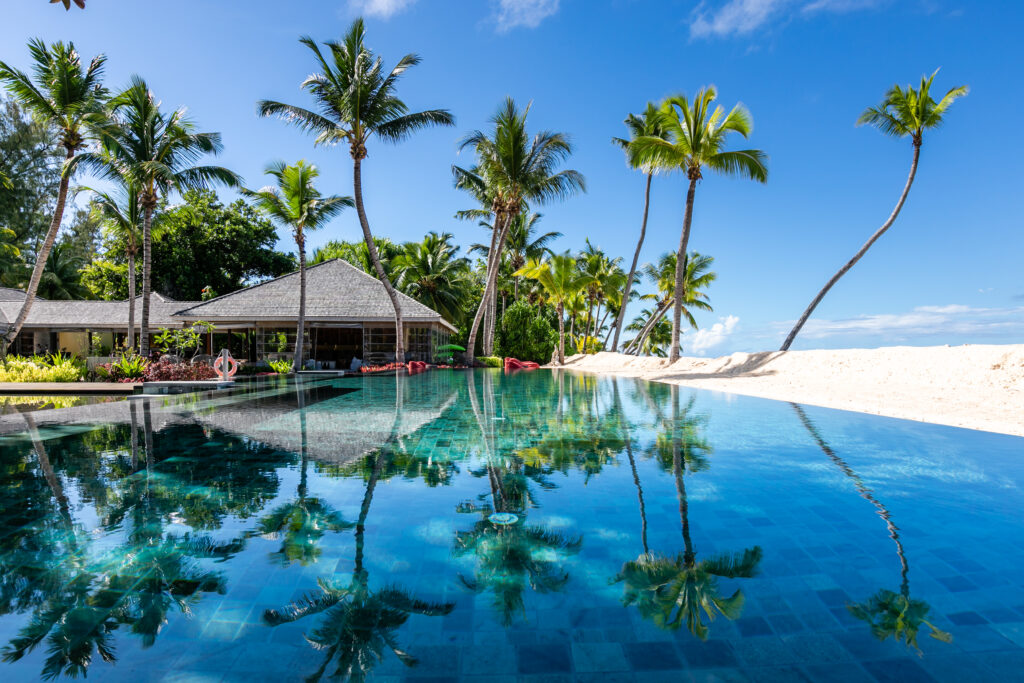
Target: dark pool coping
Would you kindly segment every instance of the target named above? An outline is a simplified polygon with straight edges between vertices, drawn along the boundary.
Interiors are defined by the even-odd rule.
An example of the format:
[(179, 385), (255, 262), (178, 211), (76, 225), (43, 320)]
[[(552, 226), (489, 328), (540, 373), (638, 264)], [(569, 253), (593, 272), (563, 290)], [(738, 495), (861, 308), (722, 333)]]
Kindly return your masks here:
[(14, 383), (0, 382), (0, 395), (40, 395), (44, 396), (73, 395), (129, 395), (142, 393), (143, 383), (80, 382), (64, 382)]

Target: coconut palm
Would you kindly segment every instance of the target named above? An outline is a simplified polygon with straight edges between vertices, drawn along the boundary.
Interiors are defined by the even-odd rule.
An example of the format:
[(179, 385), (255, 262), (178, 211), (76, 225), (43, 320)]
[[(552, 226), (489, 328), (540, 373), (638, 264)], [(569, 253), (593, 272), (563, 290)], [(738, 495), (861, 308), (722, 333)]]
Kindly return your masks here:
[(559, 341), (557, 362), (563, 365), (565, 353), (565, 330), (564, 317), (566, 301), (577, 295), (592, 282), (591, 276), (578, 272), (575, 258), (567, 252), (559, 255), (553, 255), (544, 261), (530, 260), (526, 266), (515, 273), (537, 281), (546, 293), (549, 301), (554, 303), (558, 317), (559, 329)]
[(273, 221), (291, 230), (298, 250), (300, 295), (295, 348), (292, 368), (295, 373), (302, 367), (304, 350), (306, 298), (306, 258), (305, 241), (307, 232), (317, 230), (354, 203), (350, 197), (334, 196), (323, 196), (313, 183), (320, 173), (316, 166), (301, 160), (292, 166), (280, 161), (274, 162), (267, 166), (265, 174), (272, 176), (276, 182), (276, 186), (267, 186), (257, 191), (243, 189), (243, 194), (252, 199), (255, 206)]
[(48, 46), (43, 40), (33, 39), (27, 44), (33, 63), (34, 78), (0, 60), (0, 80), (20, 105), (58, 132), (61, 147), (65, 150), (66, 161), (62, 171), (54, 213), (44, 239), (38, 249), (23, 303), (14, 321), (7, 327), (0, 342), (0, 352), (5, 353), (7, 347), (19, 334), (33, 304), (50, 253), (60, 228), (73, 169), (69, 163), (87, 143), (86, 127), (88, 123), (98, 117), (106, 94), (101, 82), (106, 58), (102, 55), (94, 57), (88, 64), (84, 64), (73, 43), (56, 42)]
[(421, 242), (411, 242), (405, 245), (403, 251), (393, 261), (396, 285), (401, 291), (442, 314), (446, 319), (458, 322), (462, 314), (462, 305), (468, 289), (469, 279), (469, 261), (456, 255), (460, 248), (452, 244), (453, 234), (430, 231)]
[(637, 355), (655, 356), (663, 358), (667, 356), (667, 350), (671, 342), (671, 324), (663, 314), (652, 326), (648, 328), (648, 323), (653, 317), (658, 315), (659, 310), (646, 308), (627, 326), (627, 330), (639, 333), (647, 328), (647, 331), (642, 339), (630, 339), (625, 342), (625, 348), (633, 349)]
[(86, 0), (50, 0), (50, 4), (62, 3), (66, 11), (70, 10), (71, 4), (73, 4), (81, 9), (85, 9)]
[(93, 199), (104, 219), (104, 229), (108, 237), (123, 249), (128, 262), (128, 328), (125, 347), (129, 352), (135, 347), (134, 336), (136, 299), (136, 259), (142, 246), (142, 214), (138, 188), (131, 185), (122, 184), (121, 193), (116, 197), (106, 192), (84, 188), (94, 193)]
[[(572, 154), (572, 146), (567, 136), (558, 132), (542, 131), (530, 138), (526, 127), (530, 106), (520, 110), (512, 98), (507, 99), (492, 118), (493, 130), (489, 135), (477, 129), (461, 141), (460, 149), (472, 148), (476, 156), (476, 165), (469, 169), (452, 166), (456, 187), (467, 190), (477, 199), (490, 201), (490, 211), (494, 219), (491, 243), (488, 255), (483, 296), (470, 328), (466, 354), (467, 362), (472, 363), (477, 335), (485, 310), (491, 306), (504, 247), (513, 218), (531, 204), (542, 204), (557, 199), (563, 199), (585, 189), (584, 177), (575, 170), (556, 170)], [(485, 351), (493, 345), (489, 338), (485, 344)]]
[(410, 114), (408, 106), (394, 94), (397, 83), (405, 71), (420, 63), (420, 58), (414, 54), (404, 55), (389, 73), (384, 73), (382, 60), (364, 45), (365, 32), (363, 19), (355, 20), (341, 42), (329, 41), (324, 44), (330, 53), (326, 56), (312, 38), (304, 37), (299, 41), (313, 52), (320, 71), (307, 77), (301, 85), (315, 99), (317, 111), (268, 100), (259, 101), (258, 108), (259, 116), (277, 116), (316, 136), (316, 145), (346, 142), (353, 160), (353, 179), (355, 204), (366, 245), (377, 276), (385, 288), (394, 308), (396, 325), (396, 361), (404, 363), (404, 340), (402, 316), (398, 296), (380, 262), (364, 206), (362, 188), (362, 163), (367, 155), (367, 145), (372, 135), (393, 144), (404, 140), (420, 129), (436, 125), (454, 125), (454, 119), (447, 110), (435, 109)]
[(143, 274), (140, 331), (140, 349), (143, 356), (149, 355), (149, 320), (152, 271), (152, 222), (159, 198), (175, 190), (206, 188), (214, 182), (234, 187), (241, 183), (238, 175), (221, 166), (195, 165), (205, 154), (219, 154), (223, 146), (219, 133), (196, 132), (196, 124), (186, 117), (184, 107), (165, 115), (145, 81), (137, 76), (132, 76), (129, 87), (109, 102), (111, 120), (96, 128), (103, 148), (99, 151), (82, 153), (67, 163), (74, 168), (83, 166), (102, 176), (121, 181), (138, 188), (140, 205), (143, 212)]
[[(642, 170), (646, 177), (643, 210), (640, 232), (628, 276), (625, 282), (622, 300), (628, 303), (637, 269), (638, 261), (645, 239), (649, 208), (650, 192), (653, 175), (657, 170), (657, 165), (644, 165), (632, 159), (629, 151), (632, 140), (641, 137), (653, 137), (668, 140), (670, 135), (662, 122), (662, 117), (654, 103), (648, 102), (646, 110), (640, 115), (629, 114), (624, 122), (630, 132), (630, 139), (613, 137), (612, 142), (623, 149), (632, 168)], [(624, 323), (626, 305), (621, 305), (614, 326), (614, 333), (610, 349), (613, 352), (617, 351), (620, 336)]]
[(752, 130), (752, 120), (749, 113), (742, 105), (737, 105), (728, 113), (720, 106), (713, 106), (717, 95), (715, 87), (707, 87), (698, 91), (692, 102), (683, 95), (669, 97), (661, 106), (661, 122), (670, 139), (652, 135), (641, 136), (633, 139), (629, 146), (630, 159), (637, 165), (684, 171), (689, 182), (682, 230), (677, 256), (675, 291), (683, 295), (674, 300), (672, 343), (669, 355), (670, 362), (675, 362), (679, 356), (679, 338), (681, 333), (685, 292), (685, 261), (690, 235), (696, 186), (706, 169), (729, 175), (742, 175), (762, 183), (767, 181), (766, 155), (759, 149), (728, 151), (724, 149), (730, 133), (736, 133), (747, 139)]
[[(544, 214), (534, 212), (519, 212), (511, 221), (504, 249), (505, 262), (510, 272), (514, 272), (524, 267), (529, 259), (541, 259), (552, 253), (550, 245), (553, 241), (563, 236), (562, 232), (552, 231), (536, 234), (537, 226)], [(476, 252), (488, 257), (490, 252), (490, 246), (481, 244), (473, 244), (470, 248), (470, 253)], [(518, 300), (521, 276), (513, 276), (513, 297)], [(493, 233), (493, 224), (485, 220), (480, 222), (480, 226)]]
[[(646, 318), (646, 323), (638, 329), (638, 334), (622, 350), (626, 353), (639, 353), (649, 337), (655, 333), (667, 313), (674, 306), (676, 255), (671, 253), (665, 253), (656, 264), (646, 264), (643, 269), (644, 275), (657, 286), (658, 293), (641, 296), (641, 300), (650, 300), (655, 302), (655, 308)], [(684, 288), (683, 315), (692, 329), (698, 327), (691, 308), (706, 311), (712, 311), (705, 288), (717, 279), (717, 274), (710, 270), (715, 258), (692, 251), (686, 261), (686, 284)], [(670, 329), (669, 339), (659, 342), (658, 346), (666, 347), (670, 345), (672, 338)]]
[(84, 259), (77, 255), (69, 245), (63, 242), (58, 242), (52, 246), (38, 289), (39, 295), (46, 299), (55, 300), (80, 300), (85, 298), (89, 295), (89, 291), (83, 284), (81, 280), (81, 270), (85, 263)]
[(616, 298), (616, 292), (620, 292), (625, 285), (626, 276), (620, 267), (621, 257), (610, 258), (599, 248), (593, 246), (587, 237), (585, 248), (578, 260), (578, 266), (581, 272), (589, 276), (591, 280), (584, 293), (587, 303), (587, 316), (583, 339), (595, 339), (604, 325), (604, 318), (601, 314), (601, 309), (609, 299)]
[(965, 85), (952, 88), (937, 102), (931, 97), (930, 90), (938, 69), (929, 77), (922, 76), (919, 88), (915, 89), (909, 84), (905, 89), (896, 84), (888, 91), (880, 105), (866, 109), (858, 118), (857, 125), (871, 125), (886, 135), (899, 138), (910, 137), (913, 147), (911, 168), (904, 187), (895, 207), (886, 221), (862, 246), (857, 252), (822, 288), (795, 324), (780, 349), (784, 351), (788, 350), (799, 332), (822, 299), (844, 274), (850, 270), (864, 255), (868, 250), (893, 224), (905, 203), (916, 175), (924, 131), (942, 126), (946, 111), (956, 99), (967, 95), (969, 88)]

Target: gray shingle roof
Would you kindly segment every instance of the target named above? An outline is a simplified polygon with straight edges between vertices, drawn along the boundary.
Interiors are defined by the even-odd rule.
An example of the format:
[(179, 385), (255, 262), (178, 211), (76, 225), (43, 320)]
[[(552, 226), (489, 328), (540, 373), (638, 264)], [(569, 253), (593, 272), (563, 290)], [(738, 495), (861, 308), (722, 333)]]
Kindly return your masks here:
[[(26, 292), (20, 289), (4, 287), (0, 287), (0, 301), (15, 301), (22, 302), (26, 297)], [(41, 297), (37, 296), (35, 300), (45, 300)]]
[[(340, 259), (333, 259), (307, 268), (306, 320), (311, 321), (393, 321), (394, 310), (384, 287), (376, 278)], [(296, 272), (215, 298), (181, 310), (179, 315), (190, 320), (199, 319), (212, 322), (225, 321), (249, 321), (290, 320), (297, 317), (299, 302), (299, 276)], [(435, 322), (448, 325), (439, 313), (403, 294), (398, 293), (404, 320), (411, 322)]]
[[(36, 300), (33, 304), (25, 324), (26, 328), (58, 328), (127, 329), (128, 301), (86, 301)], [(199, 302), (178, 302), (154, 292), (151, 298), (150, 313), (150, 327), (154, 329), (162, 327), (181, 327), (185, 321), (174, 316), (175, 312)], [(0, 315), (9, 321), (15, 319), (23, 302), (0, 299)], [(140, 325), (142, 301), (140, 296), (136, 300), (136, 327)]]

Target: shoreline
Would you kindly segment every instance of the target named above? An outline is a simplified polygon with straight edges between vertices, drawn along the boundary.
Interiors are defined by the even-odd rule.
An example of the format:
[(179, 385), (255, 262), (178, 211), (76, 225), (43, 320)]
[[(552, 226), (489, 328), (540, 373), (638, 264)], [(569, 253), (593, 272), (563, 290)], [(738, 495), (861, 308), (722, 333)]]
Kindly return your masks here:
[(682, 357), (670, 366), (667, 359), (631, 356), (607, 352), (567, 357), (564, 369), (637, 378), (717, 391), (1024, 437), (1024, 344), (1012, 345), (976, 345), (925, 347), (883, 347), (875, 349), (850, 349), (741, 353), (716, 358)]

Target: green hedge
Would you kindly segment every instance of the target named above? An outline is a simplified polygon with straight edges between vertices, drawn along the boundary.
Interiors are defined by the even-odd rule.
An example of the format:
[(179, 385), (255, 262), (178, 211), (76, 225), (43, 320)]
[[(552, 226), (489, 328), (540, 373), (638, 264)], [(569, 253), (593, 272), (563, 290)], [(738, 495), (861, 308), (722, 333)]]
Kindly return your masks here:
[(476, 359), (488, 367), (499, 368), (503, 368), (503, 358), (495, 356), (483, 356)]

